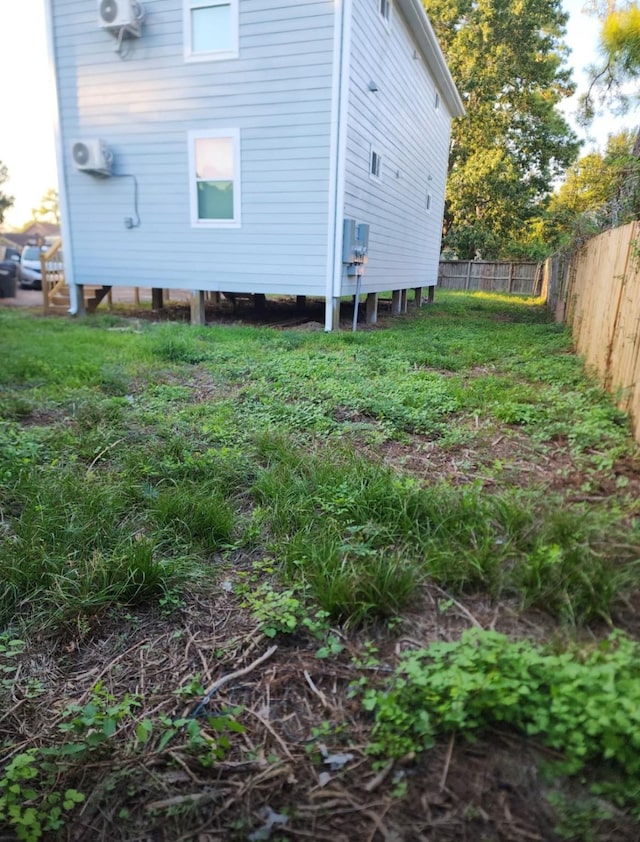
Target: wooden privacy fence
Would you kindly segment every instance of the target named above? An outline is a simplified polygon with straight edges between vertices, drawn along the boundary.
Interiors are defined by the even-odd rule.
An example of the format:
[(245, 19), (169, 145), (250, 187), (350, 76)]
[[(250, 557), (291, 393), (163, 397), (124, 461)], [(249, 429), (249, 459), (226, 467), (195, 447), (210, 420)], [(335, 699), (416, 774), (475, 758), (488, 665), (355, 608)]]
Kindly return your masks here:
[(615, 395), (617, 406), (630, 414), (636, 439), (640, 442), (640, 223), (635, 222), (606, 232), (590, 240), (570, 258), (551, 258), (545, 268), (545, 283), (548, 287), (548, 302), (554, 308), (557, 320), (567, 322), (571, 327), (577, 352), (584, 357), (586, 366), (594, 370), (605, 387)]
[(484, 291), (521, 294), (532, 296), (539, 296), (542, 290), (543, 264), (525, 261), (468, 261), (455, 260), (439, 262), (438, 285), (444, 289), (474, 291)]

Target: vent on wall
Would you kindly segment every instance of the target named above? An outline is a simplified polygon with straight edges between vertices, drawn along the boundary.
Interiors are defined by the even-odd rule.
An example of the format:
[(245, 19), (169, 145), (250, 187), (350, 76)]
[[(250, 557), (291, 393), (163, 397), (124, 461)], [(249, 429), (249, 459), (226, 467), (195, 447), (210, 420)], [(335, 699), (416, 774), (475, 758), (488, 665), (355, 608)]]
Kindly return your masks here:
[(97, 139), (74, 141), (72, 147), (72, 156), (75, 167), (79, 170), (94, 175), (105, 177), (111, 176), (113, 160), (113, 154), (104, 141)]
[(114, 34), (125, 33), (132, 37), (139, 37), (141, 32), (141, 22), (144, 16), (142, 6), (135, 0), (98, 0), (99, 25), (104, 29), (111, 30)]

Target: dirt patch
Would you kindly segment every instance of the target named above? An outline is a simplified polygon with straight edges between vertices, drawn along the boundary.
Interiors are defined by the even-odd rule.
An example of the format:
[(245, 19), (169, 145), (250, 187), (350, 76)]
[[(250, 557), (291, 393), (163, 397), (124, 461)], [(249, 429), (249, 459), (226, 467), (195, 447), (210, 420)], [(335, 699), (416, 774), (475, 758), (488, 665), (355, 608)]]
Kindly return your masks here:
[(397, 466), (432, 483), (444, 481), (457, 485), (480, 483), (489, 490), (497, 490), (501, 487), (564, 487), (566, 474), (574, 465), (567, 448), (554, 444), (537, 447), (532, 442), (531, 438), (516, 427), (494, 424), (476, 425), (472, 420), (469, 424), (469, 434), (463, 443), (442, 445), (441, 440), (418, 435), (407, 436), (406, 441), (385, 443), (380, 452), (385, 463)]
[[(120, 756), (107, 748), (76, 768), (73, 785), (88, 796), (64, 837), (79, 842), (102, 840), (291, 840), (455, 842), (557, 840), (553, 827), (558, 818), (548, 800), (549, 786), (540, 773), (541, 765), (558, 756), (506, 731), (490, 732), (474, 743), (452, 736), (424, 754), (377, 767), (366, 753), (371, 721), (348, 690), (356, 679), (383, 682), (401, 651), (439, 639), (456, 639), (462, 630), (474, 624), (528, 634), (545, 629), (538, 616), (522, 617), (503, 605), (500, 610), (479, 598), (442, 607), (447, 595), (429, 588), (392, 637), (380, 628), (351, 637), (340, 657), (326, 661), (316, 658), (317, 641), (294, 636), (274, 642), (264, 639), (228, 587), (234, 580), (232, 571), (223, 589), (211, 596), (201, 595), (164, 617), (157, 610), (96, 618), (91, 627), (69, 628), (65, 639), (53, 641), (24, 656), (12, 703), (0, 719), (0, 739), (13, 743), (12, 753), (34, 746), (57, 730), (69, 702), (84, 706), (99, 680), (117, 700), (130, 693), (141, 702), (119, 732)], [(171, 720), (192, 716), (205, 694), (188, 691), (196, 675), (212, 694), (202, 713), (219, 716), (240, 708), (237, 718), (246, 731), (230, 735), (230, 746), (215, 760), (202, 748), (192, 747), (183, 727), (159, 750), (155, 733), (145, 746), (136, 743), (137, 726), (151, 714)], [(600, 838), (630, 842), (637, 839), (637, 829), (622, 816), (602, 822)], [(353, 658), (366, 638), (380, 645), (379, 662), (370, 668), (354, 665)], [(37, 680), (45, 691), (30, 698), (20, 690)]]

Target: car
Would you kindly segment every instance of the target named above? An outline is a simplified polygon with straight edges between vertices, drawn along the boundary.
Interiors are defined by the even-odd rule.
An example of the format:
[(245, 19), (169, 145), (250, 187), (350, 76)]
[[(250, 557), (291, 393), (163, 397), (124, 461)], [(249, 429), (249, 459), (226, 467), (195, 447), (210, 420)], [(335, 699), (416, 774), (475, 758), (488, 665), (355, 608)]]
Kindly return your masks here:
[(15, 297), (15, 293), (16, 281), (18, 276), (20, 253), (16, 248), (0, 246), (0, 297)]
[(41, 253), (47, 248), (34, 245), (26, 245), (21, 254), (18, 272), (18, 280), (21, 288), (26, 289), (42, 289), (42, 284), (41, 264), (40, 257)]

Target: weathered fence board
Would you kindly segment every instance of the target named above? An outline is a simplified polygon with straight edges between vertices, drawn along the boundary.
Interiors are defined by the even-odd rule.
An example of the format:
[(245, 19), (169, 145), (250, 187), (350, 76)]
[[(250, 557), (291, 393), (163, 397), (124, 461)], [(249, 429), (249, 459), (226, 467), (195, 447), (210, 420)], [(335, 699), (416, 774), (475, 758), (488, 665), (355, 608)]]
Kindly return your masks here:
[(538, 296), (541, 292), (543, 273), (542, 265), (534, 262), (484, 261), (454, 261), (441, 261), (439, 265), (438, 285), (446, 289), (472, 291), (487, 291)]
[(630, 413), (636, 439), (640, 442), (640, 251), (640, 223), (636, 222), (606, 232), (590, 240), (564, 264), (555, 258), (550, 260), (545, 268), (545, 280), (548, 285), (548, 302), (554, 309), (558, 320), (565, 321), (571, 326), (577, 352), (584, 357), (586, 365), (595, 372), (603, 384), (615, 397), (618, 407)]

